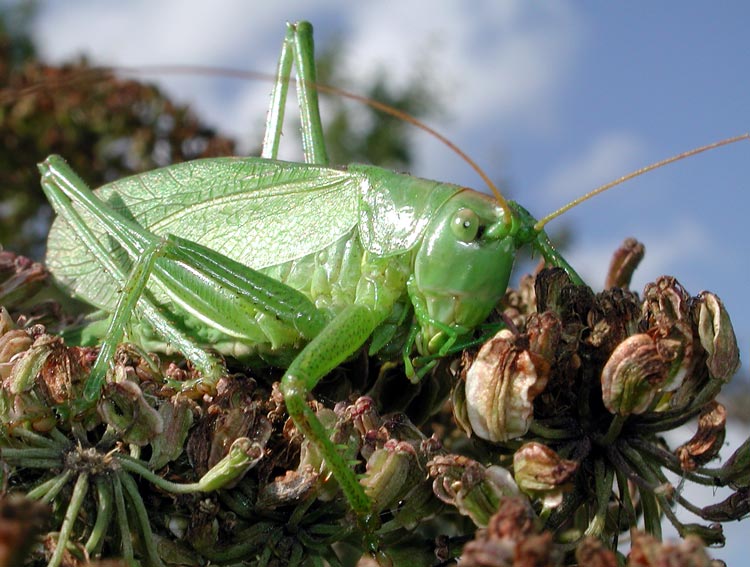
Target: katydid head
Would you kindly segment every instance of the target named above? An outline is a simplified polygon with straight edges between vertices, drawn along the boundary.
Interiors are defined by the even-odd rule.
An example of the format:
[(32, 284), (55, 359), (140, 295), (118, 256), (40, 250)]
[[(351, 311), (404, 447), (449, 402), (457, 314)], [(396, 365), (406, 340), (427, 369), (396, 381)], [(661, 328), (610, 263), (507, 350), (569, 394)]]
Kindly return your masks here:
[(515, 236), (518, 226), (493, 199), (485, 195), (467, 189), (458, 192), (438, 209), (431, 220), (414, 259), (413, 292), (418, 294), (417, 302), (425, 308), (417, 311), (421, 332), (416, 345), (423, 355), (439, 351), (451, 333), (459, 334), (469, 331), (484, 321), (504, 294), (508, 284), (518, 244)]

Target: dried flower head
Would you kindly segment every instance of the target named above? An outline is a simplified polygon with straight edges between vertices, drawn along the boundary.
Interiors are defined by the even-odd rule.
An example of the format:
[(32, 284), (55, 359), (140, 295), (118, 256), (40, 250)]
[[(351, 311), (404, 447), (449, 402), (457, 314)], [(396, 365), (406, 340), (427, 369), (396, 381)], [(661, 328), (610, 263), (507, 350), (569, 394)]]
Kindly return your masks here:
[(518, 489), (510, 473), (504, 468), (497, 466), (484, 467), (480, 463), (459, 455), (448, 455), (433, 458), (428, 464), (429, 475), (433, 478), (433, 491), (442, 501), (455, 506), (460, 513), (470, 517), (477, 526), (486, 526), (490, 518), (497, 510), (500, 503), (504, 497), (518, 495)]
[(578, 468), (578, 464), (574, 461), (563, 459), (554, 451), (548, 447), (538, 442), (527, 442), (514, 453), (513, 460), (514, 478), (520, 490), (536, 498), (540, 498), (545, 508), (554, 508), (560, 505), (562, 501), (563, 493), (571, 489), (571, 481)]
[(720, 299), (715, 294), (704, 291), (698, 297), (694, 305), (694, 312), (697, 316), (698, 333), (701, 344), (708, 354), (706, 364), (712, 377), (726, 383), (737, 371), (740, 365), (739, 352), (736, 339), (729, 315)]
[[(533, 400), (546, 388), (551, 364), (542, 356), (530, 350), (527, 338), (517, 336), (507, 329), (503, 329), (482, 347), (466, 373), (465, 391), (466, 409), (471, 429), (477, 436), (493, 442), (506, 441), (526, 434), (533, 416)], [(541, 331), (535, 334), (541, 349), (551, 352), (549, 335)]]

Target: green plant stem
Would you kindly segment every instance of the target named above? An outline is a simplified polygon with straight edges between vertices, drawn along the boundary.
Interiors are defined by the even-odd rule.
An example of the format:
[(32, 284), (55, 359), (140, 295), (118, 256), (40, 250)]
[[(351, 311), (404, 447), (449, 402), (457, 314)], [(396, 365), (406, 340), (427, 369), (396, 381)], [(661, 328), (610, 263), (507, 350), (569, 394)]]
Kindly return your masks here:
[(111, 521), (112, 517), (114, 503), (111, 484), (101, 476), (97, 476), (94, 480), (97, 493), (97, 514), (95, 522), (85, 546), (86, 551), (90, 556), (97, 552), (100, 545)]
[(62, 561), (64, 553), (74, 525), (88, 489), (88, 473), (83, 472), (78, 475), (64, 519), (58, 537), (56, 548), (48, 564), (48, 567), (59, 567)]
[[(59, 444), (57, 441), (38, 434), (28, 429), (22, 427), (18, 427), (12, 430), (12, 437), (18, 438), (33, 443), (42, 447), (46, 447), (50, 449), (55, 449), (59, 453), (60, 449)], [(66, 444), (70, 444), (66, 438)], [(3, 453), (8, 450), (4, 448)]]
[(72, 470), (66, 470), (66, 471), (58, 475), (27, 493), (27, 497), (31, 499), (37, 499), (45, 503), (51, 503), (73, 474)]
[(137, 565), (134, 559), (130, 530), (126, 512), (124, 497), (122, 490), (122, 486), (119, 475), (113, 475), (112, 479), (115, 501), (115, 507), (122, 548), (123, 558), (128, 567), (136, 567)]
[(614, 471), (611, 467), (607, 467), (603, 459), (596, 459), (594, 469), (596, 491), (597, 507), (595, 515), (591, 520), (585, 532), (586, 535), (600, 536), (605, 528), (607, 510), (612, 490), (612, 484), (614, 476)]
[(149, 558), (149, 564), (155, 567), (164, 567), (155, 546), (155, 541), (146, 509), (135, 482), (130, 475), (122, 471), (118, 471), (117, 474), (135, 509), (136, 515), (140, 526), (147, 555)]

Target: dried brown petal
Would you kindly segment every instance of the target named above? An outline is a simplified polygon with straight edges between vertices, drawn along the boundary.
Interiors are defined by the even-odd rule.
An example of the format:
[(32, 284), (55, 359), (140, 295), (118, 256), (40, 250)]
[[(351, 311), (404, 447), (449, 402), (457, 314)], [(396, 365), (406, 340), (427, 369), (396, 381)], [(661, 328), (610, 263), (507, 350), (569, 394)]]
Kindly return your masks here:
[(715, 458), (719, 453), (724, 442), (726, 432), (725, 428), (727, 414), (724, 405), (712, 400), (702, 411), (698, 421), (698, 429), (692, 439), (676, 449), (675, 453), (679, 459), (683, 470), (692, 471), (698, 466), (703, 465)]
[(548, 311), (542, 313), (532, 313), (528, 318), (526, 328), (529, 346), (528, 350), (540, 356), (551, 365), (555, 363), (557, 349), (562, 333), (562, 325), (560, 319), (554, 312)]
[(542, 498), (545, 507), (550, 508), (558, 506), (562, 501), (563, 493), (570, 489), (570, 482), (578, 467), (576, 462), (560, 458), (552, 449), (538, 442), (528, 442), (515, 452), (513, 460), (514, 477), (519, 489), (533, 497)]
[(515, 542), (508, 540), (473, 540), (465, 545), (461, 557), (460, 565), (463, 567), (514, 567), (515, 549)]
[(552, 533), (548, 532), (544, 532), (540, 534), (535, 534), (520, 540), (517, 544), (515, 550), (514, 567), (537, 567), (554, 565), (553, 558), (554, 545)]
[(533, 417), (533, 401), (546, 387), (549, 375), (550, 365), (544, 358), (528, 350), (516, 347), (515, 335), (505, 328), (482, 347), (466, 375), (466, 404), (469, 421), (475, 434), (484, 439), (495, 442), (505, 441), (522, 435), (527, 432)]
[(498, 510), (492, 517), (487, 527), (486, 535), (490, 538), (503, 539), (507, 538), (515, 540), (519, 540), (535, 532), (535, 515), (529, 501), (524, 497), (519, 496), (513, 497), (510, 496), (503, 499)]
[(701, 344), (708, 354), (707, 366), (712, 377), (725, 382), (729, 381), (737, 371), (740, 365), (739, 350), (730, 317), (720, 299), (714, 294), (703, 291), (699, 296), (696, 304), (698, 329)]

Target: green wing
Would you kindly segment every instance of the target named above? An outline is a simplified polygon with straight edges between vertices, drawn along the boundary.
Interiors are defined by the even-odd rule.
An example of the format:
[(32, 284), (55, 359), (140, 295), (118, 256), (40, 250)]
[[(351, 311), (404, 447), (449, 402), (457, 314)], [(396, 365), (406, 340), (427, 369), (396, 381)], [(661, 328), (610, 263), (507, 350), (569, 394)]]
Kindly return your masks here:
[[(344, 171), (324, 167), (252, 158), (214, 158), (183, 163), (155, 170), (105, 185), (96, 192), (116, 213), (136, 220), (140, 225), (158, 235), (173, 234), (200, 243), (255, 269), (276, 265), (321, 250), (353, 229), (358, 221), (359, 179)], [(116, 290), (91, 254), (82, 249), (73, 232), (64, 219), (57, 219), (48, 239), (47, 262), (55, 275), (73, 292), (95, 305), (105, 308), (111, 307)], [(106, 229), (82, 212), (86, 221), (126, 269), (130, 262), (123, 250), (106, 234)]]

